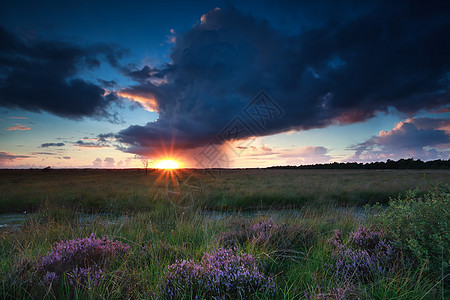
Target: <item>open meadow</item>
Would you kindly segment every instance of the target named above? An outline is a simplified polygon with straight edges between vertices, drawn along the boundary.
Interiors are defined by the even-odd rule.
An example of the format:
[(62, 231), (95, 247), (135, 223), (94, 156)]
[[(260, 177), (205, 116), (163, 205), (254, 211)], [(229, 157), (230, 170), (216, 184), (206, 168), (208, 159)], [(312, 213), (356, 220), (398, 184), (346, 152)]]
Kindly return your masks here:
[(0, 2), (0, 299), (77, 299), (238, 300), (261, 299), (352, 300), (444, 300), (450, 298), (450, 1), (275, 1), (271, 0), (121, 1), (66, 1), (4, 0)]
[(152, 170), (95, 170), (76, 170), (0, 170), (0, 298), (11, 299), (150, 299), (442, 299), (449, 297), (450, 231), (447, 223), (450, 218), (449, 170), (304, 170), (260, 169), (230, 170)]

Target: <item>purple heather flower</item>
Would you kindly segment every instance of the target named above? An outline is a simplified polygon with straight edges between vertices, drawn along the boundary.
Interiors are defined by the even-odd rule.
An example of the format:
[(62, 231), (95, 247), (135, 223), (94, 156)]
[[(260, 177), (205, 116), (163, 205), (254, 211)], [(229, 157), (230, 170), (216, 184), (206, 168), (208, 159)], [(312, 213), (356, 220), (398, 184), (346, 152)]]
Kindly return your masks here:
[(187, 293), (192, 294), (194, 299), (211, 298), (222, 299), (246, 298), (256, 293), (265, 293), (270, 296), (276, 294), (276, 287), (272, 278), (265, 276), (260, 272), (254, 257), (248, 254), (236, 255), (230, 249), (219, 249), (211, 253), (205, 253), (199, 265), (191, 261), (181, 260), (168, 267), (169, 271), (165, 281), (162, 287), (162, 294), (164, 298), (176, 299)]
[(333, 237), (328, 241), (334, 248), (333, 255), (336, 259), (334, 267), (336, 272), (336, 276), (344, 282), (357, 280), (367, 282), (378, 276), (388, 275), (389, 270), (395, 270), (397, 254), (398, 252), (393, 242), (385, 238), (383, 232), (379, 231), (373, 231), (361, 225), (357, 231), (350, 233), (348, 244), (343, 244), (342, 233), (336, 229)]
[(47, 272), (44, 276), (42, 282), (43, 280), (44, 284), (49, 285), (53, 283), (53, 281), (58, 279), (58, 277), (55, 272)]
[(116, 258), (122, 258), (128, 253), (130, 246), (110, 240), (106, 237), (101, 238), (96, 238), (94, 233), (88, 237), (82, 239), (62, 241), (52, 246), (50, 251), (47, 255), (43, 256), (37, 266), (37, 274), (44, 274), (42, 282), (46, 285), (57, 282), (66, 273), (70, 284), (74, 285), (78, 283), (85, 285), (89, 284), (93, 285), (97, 285), (103, 277), (103, 269), (107, 267), (110, 260)]

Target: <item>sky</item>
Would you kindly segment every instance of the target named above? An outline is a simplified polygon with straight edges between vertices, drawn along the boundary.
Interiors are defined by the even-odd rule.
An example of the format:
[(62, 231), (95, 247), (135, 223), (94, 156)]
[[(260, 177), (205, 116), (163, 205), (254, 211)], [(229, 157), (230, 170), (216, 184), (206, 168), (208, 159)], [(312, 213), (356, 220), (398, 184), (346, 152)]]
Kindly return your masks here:
[(339, 162), (367, 162), (406, 158), (429, 160), (450, 158), (450, 27), (450, 1), (334, 1), (124, 1), (120, 3), (100, 0), (58, 1), (7, 1), (0, 2), (0, 168), (141, 168), (145, 159), (154, 167), (161, 160), (174, 159), (184, 168), (240, 168)]

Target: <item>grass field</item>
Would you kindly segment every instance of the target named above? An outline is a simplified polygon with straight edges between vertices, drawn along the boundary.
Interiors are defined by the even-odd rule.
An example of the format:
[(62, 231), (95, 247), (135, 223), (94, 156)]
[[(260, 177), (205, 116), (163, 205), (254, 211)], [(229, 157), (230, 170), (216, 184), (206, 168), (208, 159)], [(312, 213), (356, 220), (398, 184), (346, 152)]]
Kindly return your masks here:
[[(158, 170), (150, 170), (148, 175), (142, 170), (0, 170), (0, 211), (30, 214), (22, 226), (0, 228), (0, 298), (99, 299), (147, 298), (175, 299), (183, 295), (187, 299), (197, 298), (316, 299), (439, 299), (448, 296), (448, 273), (450, 238), (448, 232), (450, 171), (419, 170), (368, 171), (360, 170), (224, 170), (211, 172), (180, 170), (171, 173)], [(226, 270), (228, 277), (220, 277), (223, 282), (238, 277), (231, 285), (236, 291), (233, 295), (232, 288), (208, 288), (212, 283), (210, 274), (219, 274), (208, 266), (198, 272), (188, 268), (183, 271), (169, 271), (168, 266), (186, 259), (202, 268), (202, 258), (205, 252), (214, 254), (217, 249), (231, 249), (236, 256), (250, 254), (257, 262), (259, 280), (273, 280), (276, 290), (270, 291), (234, 269)], [(126, 255), (118, 257), (114, 252), (89, 254), (89, 258), (79, 257), (72, 263), (89, 270), (87, 277), (71, 271), (74, 266), (67, 263), (44, 265), (43, 259), (57, 242), (89, 237), (93, 233), (130, 247)], [(342, 242), (330, 242), (336, 229), (341, 231)], [(362, 214), (364, 204), (383, 204)], [(167, 285), (180, 292), (177, 297), (169, 295)], [(95, 282), (96, 270), (102, 267), (101, 279)], [(361, 228), (361, 224), (370, 229), (369, 234)], [(93, 238), (88, 243), (101, 243)], [(243, 286), (254, 288), (244, 292)]]
[[(135, 211), (150, 211), (159, 205), (165, 205), (169, 202), (182, 206), (192, 206), (217, 210), (246, 210), (260, 207), (273, 208), (300, 207), (307, 204), (319, 207), (328, 206), (362, 206), (369, 203), (387, 203), (390, 197), (394, 197), (407, 190), (418, 188), (423, 191), (437, 183), (450, 183), (450, 171), (416, 170), (369, 171), (363, 170), (262, 170), (225, 170), (208, 172), (188, 170), (180, 170), (172, 175), (160, 170), (150, 170), (148, 176), (141, 170), (53, 170), (47, 173), (40, 170), (0, 170), (0, 211), (35, 211), (46, 206), (57, 207), (69, 207), (78, 211), (99, 212), (114, 212), (125, 213)], [(172, 177), (176, 178), (175, 185)]]

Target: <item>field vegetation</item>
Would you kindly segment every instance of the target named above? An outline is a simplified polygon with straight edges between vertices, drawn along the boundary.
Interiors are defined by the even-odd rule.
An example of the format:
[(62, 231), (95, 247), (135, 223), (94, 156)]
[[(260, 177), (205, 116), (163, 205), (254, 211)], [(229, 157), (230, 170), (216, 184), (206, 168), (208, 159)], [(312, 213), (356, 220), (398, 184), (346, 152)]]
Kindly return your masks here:
[(29, 216), (18, 226), (0, 227), (0, 298), (9, 299), (238, 299), (445, 299), (449, 297), (450, 233), (448, 222), (450, 218), (450, 172), (445, 170), (260, 170), (177, 170), (173, 172), (150, 170), (147, 175), (141, 170), (0, 170), (0, 210), (5, 213), (18, 213)]
[(215, 170), (206, 172), (201, 170), (180, 170), (170, 173), (159, 170), (150, 170), (147, 177), (144, 170), (88, 170), (0, 170), (0, 212), (24, 212), (41, 211), (47, 207), (88, 212), (116, 212), (120, 213), (154, 211), (157, 207), (171, 203), (181, 206), (212, 210), (240, 211), (261, 208), (298, 208), (306, 205), (321, 208), (333, 206), (340, 207), (356, 206), (360, 207), (378, 202), (386, 205), (390, 197), (395, 197), (408, 190), (417, 189), (421, 194), (437, 183), (450, 183), (449, 170), (286, 170), (255, 169), (251, 170)]

